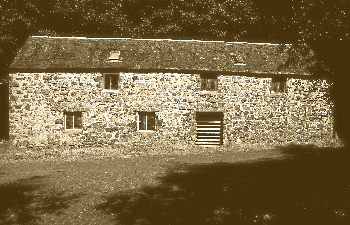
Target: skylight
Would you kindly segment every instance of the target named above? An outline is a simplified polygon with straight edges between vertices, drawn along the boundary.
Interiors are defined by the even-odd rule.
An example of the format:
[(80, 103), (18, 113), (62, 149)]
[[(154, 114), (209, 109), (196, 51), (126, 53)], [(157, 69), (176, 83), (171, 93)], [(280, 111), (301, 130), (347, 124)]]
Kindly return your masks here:
[(119, 61), (120, 59), (120, 51), (114, 51), (110, 52), (110, 57), (107, 59), (110, 61)]
[(241, 56), (234, 53), (230, 53), (231, 60), (234, 62), (234, 65), (246, 65), (243, 61), (242, 57)]

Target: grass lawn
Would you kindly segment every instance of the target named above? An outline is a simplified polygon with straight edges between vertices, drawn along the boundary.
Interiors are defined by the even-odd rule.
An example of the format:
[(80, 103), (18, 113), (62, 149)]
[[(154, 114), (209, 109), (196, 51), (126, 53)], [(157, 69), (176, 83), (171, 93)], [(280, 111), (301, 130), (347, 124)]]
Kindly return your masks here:
[(125, 158), (111, 157), (85, 157), (66, 160), (59, 158), (49, 158), (45, 160), (7, 160), (6, 153), (0, 154), (0, 224), (153, 224), (304, 224), (350, 224), (350, 162), (349, 151), (342, 148), (310, 148), (293, 147), (281, 149), (234, 151), (188, 155), (146, 156)]

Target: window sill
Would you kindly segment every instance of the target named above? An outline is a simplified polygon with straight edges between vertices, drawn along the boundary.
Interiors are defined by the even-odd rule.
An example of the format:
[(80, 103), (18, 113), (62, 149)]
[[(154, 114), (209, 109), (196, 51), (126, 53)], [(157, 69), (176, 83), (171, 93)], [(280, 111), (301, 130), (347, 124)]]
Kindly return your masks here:
[(103, 88), (102, 93), (117, 93), (120, 91), (118, 90), (114, 90), (104, 89)]
[(154, 130), (139, 130), (136, 132), (142, 132), (149, 133), (153, 133), (156, 131)]
[(110, 59), (106, 61), (109, 62), (119, 62), (117, 63), (122, 62), (122, 60), (114, 59)]
[(63, 131), (74, 133), (78, 133), (83, 131), (83, 129), (66, 129)]
[(287, 93), (285, 92), (281, 92), (271, 91), (270, 93), (273, 95), (282, 95)]
[(202, 94), (211, 94), (218, 93), (218, 90), (200, 90), (199, 93)]

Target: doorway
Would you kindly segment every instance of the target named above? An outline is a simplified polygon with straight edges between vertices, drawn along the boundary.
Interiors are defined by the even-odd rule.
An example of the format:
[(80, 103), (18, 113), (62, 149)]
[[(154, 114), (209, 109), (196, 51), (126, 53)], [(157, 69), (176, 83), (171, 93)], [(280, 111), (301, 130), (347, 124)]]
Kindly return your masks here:
[(196, 125), (197, 123), (196, 132), (196, 145), (209, 146), (218, 145), (222, 145), (223, 141), (223, 112), (196, 112)]

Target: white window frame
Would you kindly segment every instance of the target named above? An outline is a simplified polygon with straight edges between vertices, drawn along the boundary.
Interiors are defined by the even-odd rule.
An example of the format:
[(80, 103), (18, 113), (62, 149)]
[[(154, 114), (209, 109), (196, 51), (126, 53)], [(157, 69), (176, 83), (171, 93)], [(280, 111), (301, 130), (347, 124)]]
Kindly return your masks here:
[(154, 125), (154, 130), (147, 130), (147, 113), (156, 113), (153, 111), (149, 111), (145, 112), (146, 114), (146, 130), (141, 130), (139, 129), (140, 117), (139, 113), (141, 112), (141, 111), (137, 113), (137, 131), (140, 132), (155, 132), (156, 130), (156, 121)]
[[(119, 61), (120, 59), (120, 51), (111, 51), (110, 53), (110, 57), (107, 59), (110, 61)], [(113, 57), (111, 56), (115, 56), (115, 58)]]
[[(120, 73), (103, 73), (102, 82), (103, 90), (101, 91), (106, 92), (118, 92), (119, 90), (119, 83)], [(111, 74), (118, 77), (117, 80), (117, 89), (106, 89), (105, 87), (106, 79), (106, 75), (110, 75)], [(111, 84), (110, 85), (111, 87)]]
[[(68, 112), (64, 112), (64, 126), (65, 130), (82, 130), (82, 128), (75, 128), (74, 125), (74, 120), (75, 116), (74, 113), (79, 113), (79, 112), (72, 112), (73, 114), (73, 128), (71, 129), (67, 129), (66, 126), (67, 120), (66, 119), (67, 113), (70, 113)], [(80, 112), (81, 113), (81, 117), (83, 117), (82, 112)]]

